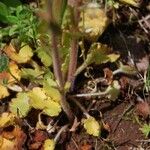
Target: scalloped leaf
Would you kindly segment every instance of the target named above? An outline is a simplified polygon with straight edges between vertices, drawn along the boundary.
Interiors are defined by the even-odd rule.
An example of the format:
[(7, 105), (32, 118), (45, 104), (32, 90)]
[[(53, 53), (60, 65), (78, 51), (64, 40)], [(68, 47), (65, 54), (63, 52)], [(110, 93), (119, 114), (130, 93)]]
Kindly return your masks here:
[(47, 97), (45, 93), (42, 88), (38, 87), (34, 87), (28, 94), (30, 98), (30, 101), (29, 102), (32, 107), (36, 109), (44, 109), (45, 108), (45, 104)]
[(13, 124), (14, 122), (15, 117), (12, 113), (4, 112), (6, 113), (2, 113), (0, 117), (0, 128), (6, 127)]
[(61, 96), (61, 95), (58, 89), (53, 86), (57, 86), (56, 82), (51, 79), (48, 80), (46, 80), (43, 85), (43, 88), (46, 94), (47, 95), (53, 100), (57, 102), (60, 102)]
[(29, 79), (27, 78), (32, 79), (33, 79), (38, 77), (44, 73), (45, 72), (36, 68), (34, 69), (26, 68), (22, 68), (21, 71), (21, 77), (24, 78)]
[(93, 3), (89, 3), (85, 8), (81, 14), (80, 13), (81, 21), (79, 23), (79, 28), (81, 32), (85, 34), (87, 39), (90, 40), (88, 39), (92, 40), (92, 41), (97, 39), (104, 31), (108, 25), (110, 21), (109, 20), (106, 14), (104, 9), (100, 8), (100, 6), (95, 2), (91, 2)]
[(8, 57), (14, 61), (16, 61), (18, 63), (25, 63), (29, 61), (33, 55), (33, 54), (32, 50), (30, 46), (24, 43), (22, 43), (21, 46), (22, 47), (19, 51), (19, 52), (18, 54), (12, 44), (7, 45), (4, 50)]
[(29, 103), (29, 98), (27, 93), (19, 93), (18, 92), (17, 97), (12, 99), (10, 104), (9, 107), (11, 112), (17, 116), (22, 117), (20, 118), (26, 117), (31, 108), (30, 104)]
[(51, 66), (52, 64), (52, 59), (50, 55), (44, 50), (42, 49), (38, 49), (37, 52), (38, 57), (40, 58), (42, 63), (47, 67)]
[(93, 117), (89, 117), (89, 118), (83, 120), (84, 128), (85, 128), (87, 133), (94, 136), (98, 136), (96, 137), (100, 136), (101, 132), (101, 125), (97, 122), (99, 121), (95, 121), (97, 120)]
[(49, 116), (58, 116), (61, 111), (61, 107), (59, 103), (51, 100), (49, 98), (45, 103), (45, 109), (44, 107), (43, 112)]
[(9, 94), (9, 93), (6, 87), (0, 84), (0, 100), (10, 95)]
[(115, 101), (118, 97), (120, 93), (120, 88), (122, 87), (120, 86), (118, 81), (116, 80), (114, 80), (110, 86), (109, 85), (105, 92), (107, 93), (107, 96), (110, 100)]
[(54, 150), (55, 148), (55, 141), (52, 139), (48, 139), (44, 141), (44, 145), (43, 146), (44, 150)]

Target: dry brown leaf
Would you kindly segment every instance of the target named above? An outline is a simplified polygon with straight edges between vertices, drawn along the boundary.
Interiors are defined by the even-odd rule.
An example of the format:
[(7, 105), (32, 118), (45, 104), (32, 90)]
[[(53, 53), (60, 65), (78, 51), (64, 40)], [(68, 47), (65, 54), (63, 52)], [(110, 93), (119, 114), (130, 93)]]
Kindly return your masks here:
[(146, 119), (150, 114), (150, 108), (149, 104), (145, 101), (146, 102), (139, 102), (136, 106), (136, 111), (138, 114), (139, 115)]

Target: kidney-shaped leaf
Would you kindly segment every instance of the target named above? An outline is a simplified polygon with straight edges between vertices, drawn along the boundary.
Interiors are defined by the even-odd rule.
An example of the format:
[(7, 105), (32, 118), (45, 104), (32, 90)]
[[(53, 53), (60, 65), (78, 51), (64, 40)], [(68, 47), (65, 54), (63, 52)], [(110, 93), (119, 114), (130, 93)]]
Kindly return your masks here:
[(89, 117), (88, 119), (84, 119), (83, 121), (84, 127), (86, 130), (88, 134), (95, 136), (100, 136), (101, 131), (101, 127), (99, 123), (97, 122), (99, 121), (95, 121), (97, 120), (93, 117)]

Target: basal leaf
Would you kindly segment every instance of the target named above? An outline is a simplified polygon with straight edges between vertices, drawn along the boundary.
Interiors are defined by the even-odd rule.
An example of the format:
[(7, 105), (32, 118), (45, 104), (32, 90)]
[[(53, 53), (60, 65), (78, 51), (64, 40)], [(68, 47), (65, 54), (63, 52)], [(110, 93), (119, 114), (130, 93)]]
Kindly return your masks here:
[(96, 137), (100, 136), (101, 130), (101, 126), (98, 122), (97, 120), (96, 122), (96, 119), (92, 117), (87, 118), (89, 119), (84, 119), (83, 121), (84, 127), (86, 130), (88, 134), (95, 136), (98, 136)]
[(14, 61), (16, 61), (18, 63), (25, 63), (30, 60), (33, 55), (33, 54), (32, 50), (30, 46), (25, 44), (26, 43), (22, 43), (22, 47), (19, 51), (19, 53), (17, 53), (15, 49), (12, 44), (11, 44), (7, 46), (6, 46), (4, 50), (8, 57)]
[(0, 128), (3, 128), (13, 124), (14, 122), (15, 116), (11, 113), (10, 113), (4, 112), (6, 113), (2, 113), (0, 117)]
[(35, 87), (27, 94), (29, 94), (30, 100), (29, 102), (32, 107), (36, 109), (44, 109), (45, 108), (45, 104), (47, 97), (45, 93), (42, 88), (36, 87)]
[(61, 107), (59, 103), (54, 101), (50, 99), (48, 99), (45, 103), (45, 109), (44, 107), (43, 112), (49, 116), (53, 116), (51, 117), (55, 116), (58, 116), (61, 111)]
[(4, 86), (0, 84), (0, 100), (8, 96), (9, 96), (9, 91), (8, 93), (7, 87)]
[(14, 98), (12, 99), (10, 104), (9, 107), (11, 112), (17, 116), (22, 117), (20, 118), (26, 117), (31, 108), (29, 102), (29, 98), (27, 93), (18, 93), (16, 98)]
[(47, 67), (51, 66), (52, 64), (52, 59), (50, 55), (43, 49), (39, 49), (38, 51), (37, 49), (37, 54), (39, 58), (40, 58), (42, 63)]
[(44, 146), (43, 144), (44, 150), (54, 150), (55, 148), (55, 141), (52, 139), (48, 139), (44, 141)]
[(23, 68), (21, 70), (21, 77), (24, 78), (29, 79), (33, 79), (38, 77), (44, 73), (45, 72), (36, 68), (37, 69)]
[[(46, 94), (53, 100), (57, 102), (60, 102), (61, 96), (59, 90), (52, 86), (51, 84), (49, 84), (48, 82), (44, 82), (43, 88)], [(57, 84), (55, 83), (55, 84)], [(51, 80), (52, 81), (52, 80)], [(52, 82), (51, 82), (52, 83)]]

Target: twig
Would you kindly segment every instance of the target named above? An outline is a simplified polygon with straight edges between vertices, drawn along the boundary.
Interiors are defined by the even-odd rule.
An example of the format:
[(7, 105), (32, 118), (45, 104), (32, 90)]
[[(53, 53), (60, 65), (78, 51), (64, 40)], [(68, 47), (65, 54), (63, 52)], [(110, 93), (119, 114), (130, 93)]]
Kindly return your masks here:
[(56, 141), (57, 143), (60, 137), (61, 133), (67, 129), (69, 125), (67, 125), (69, 124), (65, 125), (59, 130), (54, 139), (55, 143)]
[(70, 96), (69, 98), (76, 104), (85, 115), (88, 119), (90, 115), (89, 115), (87, 110), (80, 104), (81, 103), (77, 101), (74, 97)]

